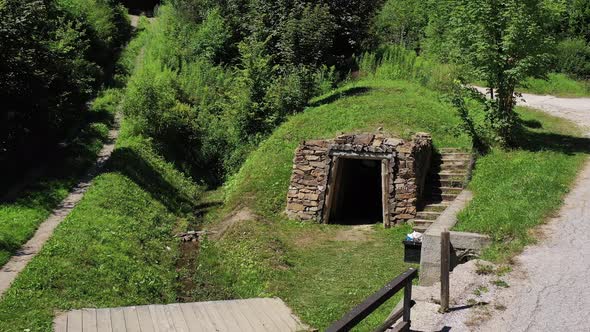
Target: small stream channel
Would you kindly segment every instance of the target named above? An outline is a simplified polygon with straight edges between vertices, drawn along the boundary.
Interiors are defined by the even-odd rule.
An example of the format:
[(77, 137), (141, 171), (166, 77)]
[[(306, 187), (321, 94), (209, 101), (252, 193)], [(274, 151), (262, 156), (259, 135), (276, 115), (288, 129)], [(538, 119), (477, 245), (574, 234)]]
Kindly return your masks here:
[[(178, 277), (177, 292), (177, 302), (192, 302), (195, 300), (194, 295), (194, 289), (199, 286), (194, 279), (198, 264), (200, 249), (201, 237), (200, 233), (192, 236), (188, 236), (179, 239), (179, 256), (176, 262), (176, 269)], [(194, 217), (187, 226), (186, 232), (193, 231), (199, 232), (203, 226), (206, 215), (214, 209), (223, 203), (220, 201), (207, 199), (208, 194), (205, 194), (202, 201), (194, 207)]]

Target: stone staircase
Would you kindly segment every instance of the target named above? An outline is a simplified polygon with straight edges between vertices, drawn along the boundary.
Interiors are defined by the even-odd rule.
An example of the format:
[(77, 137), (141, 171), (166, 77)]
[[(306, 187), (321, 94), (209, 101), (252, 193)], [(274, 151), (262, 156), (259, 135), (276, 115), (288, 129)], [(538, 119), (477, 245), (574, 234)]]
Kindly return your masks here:
[(423, 233), (442, 213), (461, 192), (464, 188), (467, 182), (472, 160), (472, 154), (459, 149), (449, 148), (443, 148), (438, 155), (433, 155), (432, 165), (425, 183), (423, 203), (418, 207), (418, 211), (415, 219), (411, 220), (413, 224), (413, 229), (418, 232)]

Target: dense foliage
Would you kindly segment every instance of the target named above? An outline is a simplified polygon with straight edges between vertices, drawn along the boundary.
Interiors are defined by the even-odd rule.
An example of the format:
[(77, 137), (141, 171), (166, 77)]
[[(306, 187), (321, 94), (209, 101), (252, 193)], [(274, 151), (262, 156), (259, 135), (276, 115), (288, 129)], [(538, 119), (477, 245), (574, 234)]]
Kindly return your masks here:
[(3, 102), (3, 109), (0, 115), (0, 160), (11, 160), (10, 165), (2, 161), (3, 167), (13, 166), (12, 172), (25, 160), (50, 147), (76, 129), (85, 112), (86, 103), (96, 92), (104, 81), (117, 49), (128, 35), (127, 18), (123, 9), (113, 0), (69, 0), (57, 1), (44, 0), (28, 1), (2, 0), (0, 5), (0, 95)]
[(282, 1), (271, 3), (260, 1), (212, 1), (176, 0), (159, 7), (157, 21), (147, 26), (137, 40), (143, 49), (138, 66), (130, 80), (125, 99), (124, 109), (127, 115), (136, 120), (137, 131), (153, 138), (160, 151), (186, 172), (212, 183), (217, 183), (227, 174), (236, 170), (251, 149), (289, 115), (302, 111), (310, 98), (331, 88), (339, 68), (344, 74), (353, 62), (353, 55), (359, 52), (367, 41), (369, 25), (378, 1), (353, 1), (344, 5), (336, 1), (319, 4), (309, 1)]

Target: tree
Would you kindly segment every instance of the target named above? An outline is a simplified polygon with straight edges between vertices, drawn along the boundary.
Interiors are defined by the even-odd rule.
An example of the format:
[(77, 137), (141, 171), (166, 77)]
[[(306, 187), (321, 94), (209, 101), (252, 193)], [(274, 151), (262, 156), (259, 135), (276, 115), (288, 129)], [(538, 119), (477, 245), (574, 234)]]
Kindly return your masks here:
[(401, 45), (407, 48), (419, 50), (421, 47), (421, 41), (424, 37), (425, 29), (428, 19), (426, 8), (426, 4), (421, 0), (389, 0), (384, 5), (382, 9), (376, 16), (373, 28), (375, 36), (379, 44), (392, 43)]
[(517, 115), (514, 110), (516, 102), (515, 89), (518, 83), (529, 76), (542, 77), (546, 72), (550, 64), (553, 41), (551, 36), (547, 34), (545, 25), (547, 14), (540, 0), (458, 0), (451, 21), (451, 40), (457, 47), (459, 61), (471, 65), (478, 76), (486, 82), (488, 86), (496, 92), (496, 99), (488, 106), (487, 119), (497, 135), (497, 139), (505, 145), (513, 145), (519, 124)]
[(570, 4), (569, 13), (569, 23), (570, 33), (576, 35), (583, 37), (590, 43), (590, 2), (586, 0), (571, 0)]

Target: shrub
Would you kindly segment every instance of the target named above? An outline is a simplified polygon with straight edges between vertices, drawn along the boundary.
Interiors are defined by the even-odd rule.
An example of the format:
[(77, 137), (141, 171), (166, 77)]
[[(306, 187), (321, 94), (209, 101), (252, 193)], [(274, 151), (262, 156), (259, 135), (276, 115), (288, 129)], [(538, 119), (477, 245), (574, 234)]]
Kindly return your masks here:
[(438, 63), (426, 57), (418, 56), (415, 52), (398, 45), (387, 45), (382, 47), (375, 52), (364, 53), (359, 60), (359, 68), (362, 75), (378, 79), (397, 80), (405, 80), (417, 82), (423, 85), (439, 91), (451, 91), (454, 78), (459, 75), (459, 67), (454, 65)]
[(590, 79), (590, 45), (583, 38), (576, 38), (574, 39), (567, 39), (560, 42), (557, 46), (556, 56), (557, 56), (555, 64), (557, 71), (574, 76), (581, 79)]
[(421, 42), (424, 37), (426, 25), (428, 21), (428, 16), (424, 2), (417, 0), (388, 0), (384, 5), (380, 12), (376, 15), (372, 28), (374, 37), (379, 44), (397, 44), (409, 49), (413, 49), (417, 50), (421, 48)]

